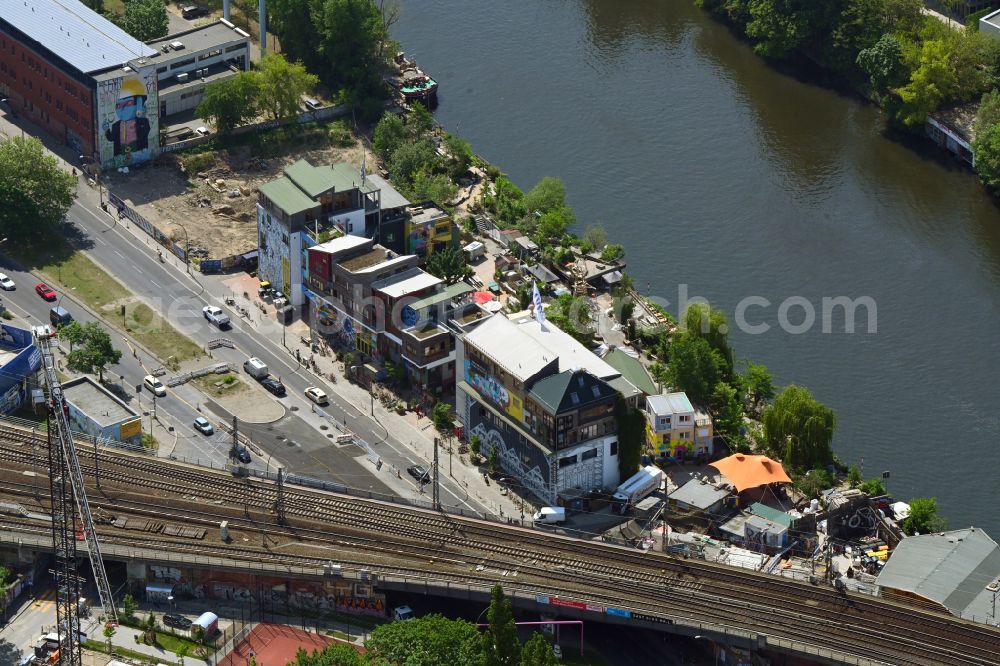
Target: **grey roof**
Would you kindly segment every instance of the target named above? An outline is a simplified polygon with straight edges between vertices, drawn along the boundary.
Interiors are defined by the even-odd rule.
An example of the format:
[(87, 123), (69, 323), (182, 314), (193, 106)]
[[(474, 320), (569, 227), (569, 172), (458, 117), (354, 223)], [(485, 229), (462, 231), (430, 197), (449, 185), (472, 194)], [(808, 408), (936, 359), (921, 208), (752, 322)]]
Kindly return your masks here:
[(530, 390), (528, 394), (552, 414), (556, 414), (581, 408), (595, 403), (604, 402), (614, 397), (616, 392), (605, 382), (582, 370), (569, 370), (537, 380)]
[(136, 58), (154, 56), (156, 52), (77, 0), (9, 0), (2, 3), (2, 18), (23, 33), (81, 72), (88, 74), (118, 67)]
[(367, 174), (366, 181), (375, 187), (380, 190), (381, 210), (387, 210), (409, 206), (412, 203), (401, 194), (387, 181), (377, 174)]
[(990, 613), (987, 601), (992, 602), (992, 592), (985, 589), (1000, 577), (1000, 547), (982, 529), (972, 528), (905, 538), (898, 545), (878, 576), (877, 583), (880, 587), (906, 591), (943, 605), (956, 615), (967, 614), (986, 616)]
[(702, 510), (707, 509), (728, 496), (730, 492), (726, 489), (720, 488), (696, 479), (692, 479), (669, 495), (668, 499), (694, 507)]
[(526, 271), (530, 274), (537, 280), (545, 284), (549, 284), (554, 282), (558, 282), (560, 278), (542, 264), (534, 264), (536, 265), (526, 267)]
[(647, 396), (647, 401), (648, 411), (656, 415), (677, 414), (691, 412), (695, 411), (684, 391), (666, 394), (654, 395)]
[(163, 45), (179, 41), (185, 46), (180, 50), (172, 50), (166, 53), (161, 52), (156, 59), (157, 64), (161, 66), (165, 63), (189, 58), (191, 54), (239, 42), (249, 42), (249, 35), (240, 29), (219, 19), (213, 23), (179, 32), (148, 42), (149, 46), (158, 49)]
[(134, 418), (139, 415), (111, 393), (98, 385), (88, 377), (82, 377), (62, 384), (65, 399), (72, 404), (95, 422), (104, 427), (120, 423)]

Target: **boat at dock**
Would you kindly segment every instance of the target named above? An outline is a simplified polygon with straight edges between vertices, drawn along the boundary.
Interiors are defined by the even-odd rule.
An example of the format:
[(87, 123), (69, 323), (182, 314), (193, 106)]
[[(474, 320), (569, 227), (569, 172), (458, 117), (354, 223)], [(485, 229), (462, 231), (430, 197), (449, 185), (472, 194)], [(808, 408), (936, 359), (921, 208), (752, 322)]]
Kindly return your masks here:
[(406, 59), (405, 54), (401, 52), (396, 55), (395, 62), (398, 68), (398, 74), (395, 78), (395, 85), (404, 99), (408, 101), (422, 101), (428, 104), (436, 103), (436, 95), (438, 88), (438, 83), (419, 68), (415, 61)]

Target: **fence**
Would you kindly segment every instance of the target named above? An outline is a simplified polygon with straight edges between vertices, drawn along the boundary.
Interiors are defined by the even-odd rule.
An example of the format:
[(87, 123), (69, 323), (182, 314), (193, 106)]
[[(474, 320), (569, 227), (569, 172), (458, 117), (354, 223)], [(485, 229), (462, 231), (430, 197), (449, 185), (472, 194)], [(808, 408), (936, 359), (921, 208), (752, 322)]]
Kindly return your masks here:
[(190, 372), (181, 374), (168, 379), (166, 383), (168, 387), (174, 387), (185, 383), (193, 379), (211, 374), (224, 374), (228, 372), (236, 372), (228, 363), (219, 363), (207, 368), (203, 368)]

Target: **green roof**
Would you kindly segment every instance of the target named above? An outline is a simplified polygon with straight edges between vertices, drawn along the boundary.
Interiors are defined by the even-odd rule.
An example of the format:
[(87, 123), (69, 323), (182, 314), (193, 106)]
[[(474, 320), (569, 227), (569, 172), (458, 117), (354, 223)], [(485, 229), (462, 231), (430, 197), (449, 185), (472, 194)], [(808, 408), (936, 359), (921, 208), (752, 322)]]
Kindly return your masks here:
[(371, 192), (380, 188), (371, 181), (366, 179), (365, 184), (361, 185), (361, 170), (346, 162), (342, 162), (325, 168), (327, 171), (327, 176), (333, 184), (337, 191), (343, 191), (357, 188), (363, 192)]
[(606, 355), (603, 360), (625, 377), (629, 383), (648, 395), (654, 395), (659, 392), (649, 373), (639, 360), (629, 355), (620, 349), (616, 348)]
[(292, 215), (306, 211), (318, 206), (319, 204), (305, 195), (301, 189), (291, 180), (284, 175), (275, 180), (260, 186), (258, 190), (278, 208), (288, 215)]
[(330, 171), (330, 167), (314, 167), (306, 159), (301, 159), (285, 169), (285, 176), (289, 179), (310, 198), (315, 200), (323, 193), (335, 188), (339, 190), (348, 188), (339, 187)]
[(788, 514), (758, 502), (753, 504), (749, 508), (750, 512), (762, 518), (769, 520), (774, 523), (782, 525), (786, 527), (790, 527), (792, 523), (792, 517)]
[(427, 307), (433, 306), (465, 294), (474, 291), (474, 288), (464, 282), (459, 282), (447, 286), (437, 293), (426, 297), (410, 304), (409, 307), (415, 311), (419, 311)]

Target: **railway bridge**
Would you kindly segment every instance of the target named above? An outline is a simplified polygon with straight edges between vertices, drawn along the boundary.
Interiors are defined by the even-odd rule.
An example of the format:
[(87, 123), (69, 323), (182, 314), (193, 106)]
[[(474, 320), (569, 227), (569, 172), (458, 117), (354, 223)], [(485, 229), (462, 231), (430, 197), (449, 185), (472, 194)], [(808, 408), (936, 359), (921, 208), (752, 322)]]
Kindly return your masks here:
[[(149, 580), (150, 569), (251, 577), (261, 590), (301, 583), (332, 589), (347, 583), (485, 601), (491, 586), (499, 582), (519, 607), (594, 621), (650, 627), (677, 634), (711, 636), (737, 646), (811, 658), (830, 664), (952, 665), (1000, 665), (1000, 629), (867, 595), (841, 594), (834, 589), (723, 565), (624, 548), (521, 528), (289, 485), (279, 489), (273, 482), (120, 451), (102, 450), (95, 466), (95, 450), (81, 447), (79, 454), (106, 562), (124, 564), (131, 579)], [(51, 547), (51, 526), (42, 518), (50, 509), (46, 483), (38, 483), (46, 442), (36, 434), (0, 426), (0, 501), (19, 504), (25, 511), (0, 514), (0, 548), (26, 559)]]

